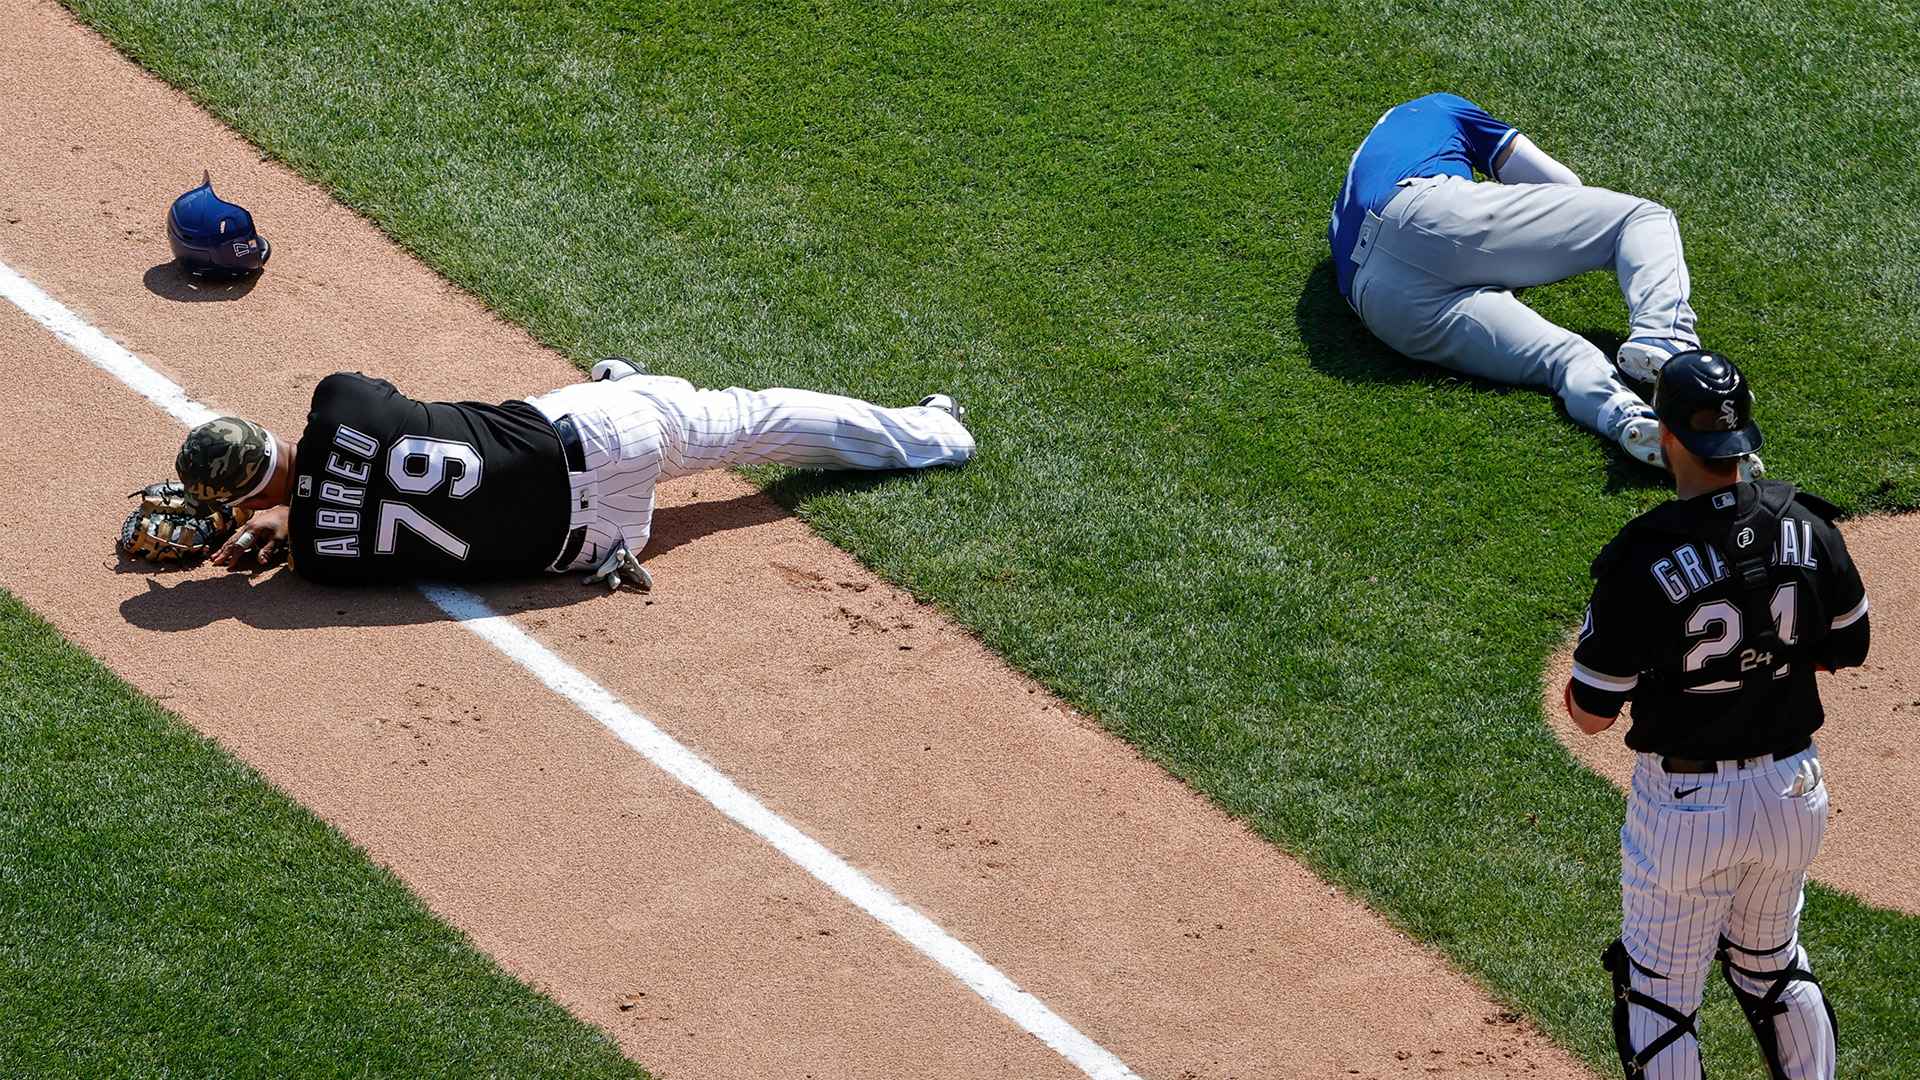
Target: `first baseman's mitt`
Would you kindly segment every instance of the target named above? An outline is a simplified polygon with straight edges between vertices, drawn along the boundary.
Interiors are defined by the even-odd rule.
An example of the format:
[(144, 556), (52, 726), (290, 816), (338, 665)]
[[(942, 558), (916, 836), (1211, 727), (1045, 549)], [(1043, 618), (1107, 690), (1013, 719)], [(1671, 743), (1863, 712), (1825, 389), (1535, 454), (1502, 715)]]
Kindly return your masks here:
[(196, 560), (215, 552), (234, 529), (237, 520), (231, 510), (216, 508), (194, 500), (179, 482), (153, 483), (130, 497), (140, 497), (140, 504), (125, 521), (119, 541), (120, 551), (161, 564)]

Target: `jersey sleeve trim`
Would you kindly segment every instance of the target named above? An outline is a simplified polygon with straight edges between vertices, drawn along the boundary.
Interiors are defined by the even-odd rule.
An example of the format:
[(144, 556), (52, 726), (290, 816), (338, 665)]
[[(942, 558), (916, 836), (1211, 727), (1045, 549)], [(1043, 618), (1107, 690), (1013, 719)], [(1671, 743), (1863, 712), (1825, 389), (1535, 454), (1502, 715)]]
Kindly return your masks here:
[(1868, 598), (1864, 594), (1859, 603), (1851, 610), (1837, 617), (1832, 621), (1831, 629), (1837, 630), (1845, 628), (1853, 624), (1868, 614), (1869, 604)]
[(1571, 677), (1585, 684), (1609, 693), (1624, 694), (1631, 692), (1637, 685), (1640, 676), (1617, 677), (1598, 672), (1579, 663), (1574, 663)]
[(1488, 165), (1487, 174), (1497, 182), (1500, 182), (1497, 170), (1494, 165), (1513, 140), (1521, 134), (1520, 129), (1510, 127), (1502, 137), (1498, 140), (1488, 158)]

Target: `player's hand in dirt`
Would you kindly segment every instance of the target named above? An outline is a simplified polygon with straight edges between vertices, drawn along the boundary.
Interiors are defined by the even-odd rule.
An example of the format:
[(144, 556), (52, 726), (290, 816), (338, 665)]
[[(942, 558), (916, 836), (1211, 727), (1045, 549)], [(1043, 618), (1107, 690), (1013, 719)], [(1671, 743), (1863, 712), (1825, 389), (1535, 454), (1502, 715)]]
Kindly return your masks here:
[(288, 536), (290, 507), (279, 505), (255, 512), (239, 526), (225, 544), (209, 558), (214, 565), (240, 569), (249, 557), (261, 566), (268, 566), (284, 550)]

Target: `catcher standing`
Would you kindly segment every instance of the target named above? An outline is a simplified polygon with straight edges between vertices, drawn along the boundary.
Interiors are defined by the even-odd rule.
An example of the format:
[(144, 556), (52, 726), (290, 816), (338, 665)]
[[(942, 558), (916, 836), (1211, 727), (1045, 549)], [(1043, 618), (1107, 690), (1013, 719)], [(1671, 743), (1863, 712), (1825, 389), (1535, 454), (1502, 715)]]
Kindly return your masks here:
[(417, 577), (458, 580), (586, 569), (590, 581), (651, 587), (651, 578), (635, 558), (650, 536), (655, 481), (743, 463), (776, 462), (805, 468), (893, 469), (964, 463), (975, 451), (960, 409), (948, 395), (930, 395), (914, 407), (889, 409), (851, 398), (793, 389), (702, 391), (685, 380), (651, 375), (637, 361), (612, 357), (595, 365), (592, 380), (524, 401), (436, 403), (414, 401), (383, 380), (345, 373), (329, 376), (316, 387), (305, 431), (293, 445), (245, 419), (224, 417), (189, 433), (175, 464), (186, 490), (202, 504), (253, 513), (211, 557), (216, 565), (233, 565), (251, 556), (263, 564), (284, 550), (294, 571), (319, 583), (352, 584)]
[(1629, 523), (1594, 561), (1595, 585), (1565, 698), (1571, 717), (1589, 734), (1608, 728), (1628, 699), (1634, 707), (1626, 744), (1638, 752), (1622, 839), (1623, 930), (1602, 958), (1614, 981), (1613, 1025), (1628, 1080), (1701, 1080), (1696, 1018), (1711, 962), (1717, 956), (1776, 1079), (1831, 1078), (1836, 1070), (1834, 1017), (1797, 936), (1806, 872), (1821, 843), (1829, 807), (1812, 736), (1824, 720), (1814, 672), (1862, 664), (1868, 652), (1867, 594), (1832, 519), (1836, 508), (1781, 481), (1739, 482), (1738, 458), (1761, 447), (1749, 388), (1738, 368), (1718, 353), (1691, 350), (1669, 360), (1658, 378), (1653, 404), (1678, 497)]

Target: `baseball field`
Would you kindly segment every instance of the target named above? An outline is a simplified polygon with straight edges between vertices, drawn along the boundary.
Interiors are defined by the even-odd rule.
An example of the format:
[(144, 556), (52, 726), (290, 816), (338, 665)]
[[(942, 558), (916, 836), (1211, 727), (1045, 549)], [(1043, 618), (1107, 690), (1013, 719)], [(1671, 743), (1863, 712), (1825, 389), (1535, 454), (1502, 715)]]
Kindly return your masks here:
[[(814, 3), (0, 0), (10, 32), (0, 44), (0, 264), (59, 309), (0, 304), (0, 386), (15, 514), (0, 549), (0, 1076), (1264, 1077), (1617, 1074), (1598, 954), (1618, 930), (1619, 740), (1573, 738), (1550, 706), (1598, 546), (1670, 488), (1540, 395), (1449, 376), (1379, 346), (1334, 292), (1324, 220), (1349, 154), (1382, 109), (1432, 89), (1462, 92), (1598, 183), (1654, 198), (1679, 212), (1704, 336), (1753, 377), (1771, 472), (1840, 503), (1875, 605), (1869, 666), (1830, 678), (1823, 748), (1837, 814), (1809, 893), (1805, 940), (1839, 1015), (1842, 1077), (1910, 1077), (1920, 1065), (1920, 757), (1910, 738), (1920, 693), (1920, 262), (1913, 254), (1920, 48), (1912, 7), (1856, 4)], [(963, 470), (853, 477), (766, 468), (674, 482), (646, 557), (660, 588), (609, 597), (558, 577), (473, 591), (323, 590), (282, 572), (156, 571), (111, 553), (127, 492), (166, 473), (183, 429), (119, 371), (64, 342), (47, 321), (95, 330), (192, 401), (297, 431), (318, 377), (363, 369), (424, 398), (504, 400), (576, 380), (593, 357), (622, 352), (704, 385), (794, 385), (900, 404), (941, 389), (965, 402), (982, 453)], [(276, 245), (260, 279), (218, 287), (171, 270), (161, 215), (206, 169)], [(1615, 283), (1593, 275), (1526, 294), (1536, 309), (1612, 351), (1626, 322)], [(1702, 1018), (1709, 1076), (1766, 1075), (1739, 1013), (1717, 979)], [(685, 750), (734, 788), (673, 771)]]

